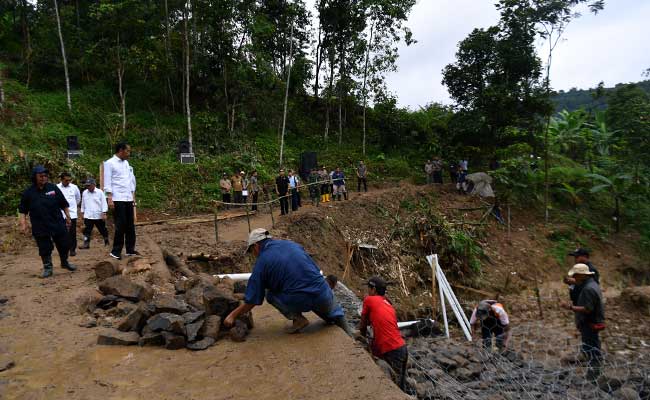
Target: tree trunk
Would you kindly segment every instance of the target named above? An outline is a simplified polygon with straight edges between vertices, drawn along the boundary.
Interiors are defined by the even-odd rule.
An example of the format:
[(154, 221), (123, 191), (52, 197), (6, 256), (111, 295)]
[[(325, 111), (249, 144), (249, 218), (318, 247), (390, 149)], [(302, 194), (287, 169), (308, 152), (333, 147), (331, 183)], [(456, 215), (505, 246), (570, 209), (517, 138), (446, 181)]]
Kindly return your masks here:
[(126, 131), (126, 114), (125, 99), (126, 93), (123, 87), (123, 78), (125, 70), (124, 66), (122, 62), (121, 57), (120, 36), (118, 31), (117, 38), (117, 67), (118, 89), (120, 99), (122, 122), (122, 134), (125, 135)]
[(367, 97), (367, 93), (366, 89), (367, 83), (367, 78), (369, 58), (370, 50), (372, 44), (374, 29), (374, 21), (371, 26), (369, 40), (367, 44), (366, 58), (365, 60), (364, 73), (362, 94), (363, 96), (363, 130), (362, 149), (362, 153), (365, 157), (366, 151), (366, 119)]
[(282, 167), (283, 159), (284, 141), (286, 125), (287, 108), (288, 104), (288, 98), (290, 81), (292, 64), (293, 42), (293, 22), (290, 31), (290, 44), (288, 65), (287, 78), (285, 90), (284, 106), (282, 128), (281, 135), (281, 139), (279, 161), (279, 166)]
[(338, 141), (339, 145), (342, 144), (343, 118), (342, 107), (343, 109), (343, 100), (346, 94), (345, 87), (347, 83), (346, 67), (345, 62), (345, 52), (343, 48), (339, 51), (341, 64), (339, 74), (339, 107), (338, 111), (339, 117)]
[(315, 75), (314, 92), (314, 96), (317, 100), (319, 89), (319, 78), (322, 60), (321, 47), (321, 32), (322, 30), (319, 22), (318, 33), (318, 40), (316, 50), (316, 66)]
[[(164, 41), (165, 47), (166, 58), (168, 65), (168, 69), (172, 63), (170, 53), (170, 47), (169, 42), (171, 34), (169, 23), (169, 19), (168, 0), (164, 0), (165, 20), (165, 26), (166, 30), (165, 43)], [(175, 113), (175, 106), (174, 93), (173, 93), (169, 71), (168, 71), (166, 79), (170, 97), (171, 102), (172, 112)]]
[(334, 73), (334, 56), (333, 49), (330, 49), (330, 61), (329, 59), (330, 72), (327, 92), (326, 105), (326, 113), (325, 130), (324, 139), (327, 143), (329, 136), (330, 119), (331, 99), (332, 89), (333, 85)]
[(31, 39), (28, 21), (27, 16), (27, 0), (21, 0), (21, 25), (23, 37), (23, 44), (24, 50), (23, 57), (23, 61), (27, 66), (26, 86), (28, 89), (30, 84), (31, 78), (31, 56), (32, 52), (31, 45)]
[(620, 232), (620, 211), (619, 198), (617, 195), (615, 198), (615, 232), (618, 233)]
[(193, 153), (192, 133), (191, 116), (190, 101), (189, 97), (190, 93), (190, 56), (188, 24), (188, 8), (189, 0), (187, 0), (184, 9), (184, 23), (185, 61), (185, 104), (187, 121), (187, 125), (189, 148), (190, 153)]
[(57, 0), (54, 0), (54, 5), (57, 23), (57, 26), (60, 43), (61, 50), (64, 69), (65, 81), (66, 86), (67, 106), (70, 112), (72, 111), (70, 90), (70, 85), (69, 78), (67, 61), (64, 43), (61, 27), (60, 17), (58, 8), (58, 4)]
[(0, 65), (0, 110), (4, 110), (5, 104), (5, 95), (3, 82), (4, 76), (4, 71), (1, 64)]

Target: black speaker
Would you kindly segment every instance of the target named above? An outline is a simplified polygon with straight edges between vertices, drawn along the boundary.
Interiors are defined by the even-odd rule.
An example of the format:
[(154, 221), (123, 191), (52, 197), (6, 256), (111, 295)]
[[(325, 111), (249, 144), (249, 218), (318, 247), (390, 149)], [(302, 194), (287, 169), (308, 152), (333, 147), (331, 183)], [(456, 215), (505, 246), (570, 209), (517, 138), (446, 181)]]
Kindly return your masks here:
[(312, 168), (318, 168), (317, 159), (317, 152), (302, 152), (300, 159), (300, 169), (299, 167), (300, 176), (305, 180), (307, 179), (310, 173)]
[(190, 153), (190, 148), (189, 141), (187, 140), (180, 140), (178, 144), (178, 153), (181, 154), (186, 153)]
[(67, 146), (67, 150), (70, 151), (76, 151), (80, 150), (80, 148), (77, 136), (67, 136), (66, 138)]

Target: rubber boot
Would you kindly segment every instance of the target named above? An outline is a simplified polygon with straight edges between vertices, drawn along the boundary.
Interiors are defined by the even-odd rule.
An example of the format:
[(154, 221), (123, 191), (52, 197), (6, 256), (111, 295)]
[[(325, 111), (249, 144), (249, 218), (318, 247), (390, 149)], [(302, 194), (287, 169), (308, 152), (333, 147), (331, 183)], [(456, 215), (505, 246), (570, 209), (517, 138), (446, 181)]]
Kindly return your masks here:
[(330, 196), (331, 196), (329, 193), (325, 195), (326, 197), (326, 202), (330, 202), (331, 200)]
[(348, 198), (347, 192), (343, 192), (344, 200), (346, 200), (347, 202)]
[(89, 238), (85, 237), (83, 239), (83, 245), (79, 247), (81, 248), (79, 249), (89, 249), (90, 247), (90, 242)]
[(77, 270), (77, 267), (70, 263), (67, 258), (65, 259), (61, 259), (61, 267), (67, 270), (72, 272)]
[(41, 256), (41, 257), (43, 264), (43, 272), (41, 276), (43, 278), (48, 278), (52, 276), (53, 274), (53, 266), (51, 256)]
[(320, 199), (320, 201), (324, 203), (325, 201), (325, 195), (323, 194), (321, 194)]

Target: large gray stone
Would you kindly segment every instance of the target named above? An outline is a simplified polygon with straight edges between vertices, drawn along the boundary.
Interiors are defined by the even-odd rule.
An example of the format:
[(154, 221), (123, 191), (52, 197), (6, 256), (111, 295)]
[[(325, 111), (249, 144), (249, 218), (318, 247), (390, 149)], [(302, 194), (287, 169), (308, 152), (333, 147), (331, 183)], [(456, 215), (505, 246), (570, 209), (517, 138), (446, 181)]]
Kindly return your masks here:
[(188, 312), (189, 310), (188, 304), (183, 300), (175, 298), (174, 296), (168, 295), (162, 295), (157, 297), (153, 300), (153, 304), (156, 313), (171, 313), (180, 315)]
[(219, 332), (221, 325), (221, 318), (216, 315), (211, 315), (206, 318), (203, 327), (200, 333), (200, 335), (204, 337), (208, 337), (212, 338), (216, 340), (218, 339)]
[(165, 340), (165, 348), (171, 350), (175, 350), (183, 348), (186, 346), (186, 341), (184, 336), (164, 331), (163, 330), (162, 334)]
[(167, 313), (160, 313), (162, 314), (157, 314), (151, 317), (147, 320), (147, 325), (152, 332), (166, 331), (181, 335), (185, 335), (184, 320), (181, 316), (175, 314)]
[(245, 341), (246, 337), (248, 334), (248, 329), (245, 322), (237, 319), (234, 325), (230, 330), (230, 334), (231, 340), (237, 342), (241, 342)]
[(99, 282), (99, 290), (106, 295), (114, 295), (133, 301), (147, 300), (151, 299), (153, 295), (153, 291), (149, 285), (132, 282), (128, 277), (122, 275), (116, 275)]
[(138, 333), (134, 332), (122, 332), (118, 330), (114, 329), (104, 329), (99, 333), (97, 343), (99, 345), (137, 345), (141, 336)]
[(161, 346), (165, 344), (165, 339), (162, 333), (147, 333), (142, 335), (140, 339), (138, 344), (141, 346)]
[(198, 321), (190, 324), (188, 324), (185, 326), (187, 341), (192, 342), (196, 341), (198, 335), (204, 323), (203, 319)]
[(154, 311), (154, 307), (145, 303), (141, 303), (118, 323), (118, 330), (123, 331), (130, 331), (141, 332), (150, 317)]
[(201, 310), (199, 311), (185, 313), (181, 316), (183, 317), (186, 324), (190, 324), (195, 322), (199, 319), (203, 317), (205, 315), (204, 311)]
[(215, 339), (214, 339), (210, 337), (206, 337), (202, 339), (202, 340), (190, 343), (187, 344), (186, 347), (191, 350), (197, 351), (202, 350), (204, 350), (211, 346), (215, 343)]
[(203, 299), (206, 315), (219, 315), (222, 319), (226, 318), (229, 313), (239, 306), (239, 301), (234, 298), (231, 292), (212, 286), (206, 286), (203, 291)]

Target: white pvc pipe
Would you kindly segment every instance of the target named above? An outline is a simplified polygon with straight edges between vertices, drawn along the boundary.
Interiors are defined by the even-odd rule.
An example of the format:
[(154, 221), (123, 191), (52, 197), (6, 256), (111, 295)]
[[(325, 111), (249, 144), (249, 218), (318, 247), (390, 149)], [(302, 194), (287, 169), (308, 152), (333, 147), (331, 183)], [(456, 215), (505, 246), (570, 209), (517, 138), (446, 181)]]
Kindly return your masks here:
[[(420, 321), (418, 320), (414, 320), (416, 321), (410, 321), (398, 322), (397, 325), (399, 329), (405, 328), (416, 324)], [(428, 321), (435, 322), (435, 321), (431, 319), (427, 319), (430, 320)], [(424, 321), (426, 321), (425, 319)]]
[(212, 275), (221, 279), (222, 279), (227, 277), (235, 281), (246, 281), (250, 279), (251, 273), (239, 273), (235, 274), (226, 274)]

